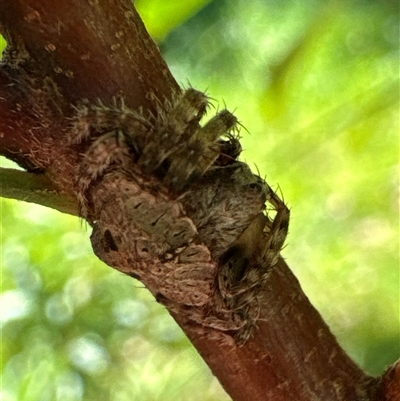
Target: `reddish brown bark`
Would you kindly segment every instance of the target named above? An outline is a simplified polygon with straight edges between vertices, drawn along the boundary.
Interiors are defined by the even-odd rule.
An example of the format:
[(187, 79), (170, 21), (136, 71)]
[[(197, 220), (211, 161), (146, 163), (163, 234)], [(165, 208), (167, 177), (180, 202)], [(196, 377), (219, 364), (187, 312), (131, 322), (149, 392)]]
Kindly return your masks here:
[[(98, 98), (106, 100), (122, 94), (129, 108), (155, 110), (154, 99), (170, 98), (178, 86), (129, 0), (106, 0), (99, 2), (32, 0), (1, 0), (0, 28), (10, 46), (0, 70), (0, 152), (30, 170), (42, 171), (57, 185), (60, 191), (70, 195), (74, 193), (74, 176), (79, 160), (79, 146), (67, 147), (63, 134), (73, 111), (71, 105), (84, 98), (94, 101)], [(230, 395), (235, 401), (288, 400), (387, 400), (394, 401), (399, 399), (399, 364), (387, 371), (381, 379), (369, 377), (343, 351), (317, 311), (312, 306), (282, 258), (271, 274), (261, 302), (261, 315), (254, 336), (240, 348), (228, 334), (191, 322), (187, 315), (176, 309), (171, 312)], [(150, 286), (150, 290), (156, 294), (158, 289)]]
[[(376, 400), (376, 379), (369, 377), (357, 367), (341, 348), (318, 313), (301, 290), (299, 283), (283, 260), (280, 260), (279, 267), (271, 276), (266, 292), (258, 329), (252, 339), (241, 348), (233, 348), (221, 339), (204, 331), (203, 336), (196, 333), (191, 338), (194, 344), (234, 400)], [(191, 330), (177, 316), (176, 319), (190, 336)]]
[[(151, 99), (169, 97), (178, 86), (161, 56), (157, 47), (148, 34), (139, 16), (129, 1), (110, 1), (99, 2), (71, 2), (63, 1), (55, 3), (48, 1), (1, 1), (1, 32), (6, 38), (10, 48), (5, 57), (5, 63), (0, 73), (0, 111), (1, 115), (0, 130), (3, 134), (0, 149), (2, 153), (24, 165), (45, 168), (47, 172), (62, 180), (63, 186), (69, 187), (71, 177), (65, 177), (65, 165), (77, 163), (71, 151), (64, 155), (62, 149), (52, 150), (63, 141), (61, 124), (65, 124), (64, 117), (72, 112), (70, 105), (84, 98), (94, 101), (98, 99), (109, 99), (122, 94), (127, 105), (133, 109), (140, 107), (153, 110), (155, 106)], [(45, 85), (55, 85), (52, 102), (44, 90)], [(17, 135), (5, 135), (12, 129), (23, 135), (24, 141)], [(47, 145), (46, 156), (41, 155)], [(34, 134), (28, 135), (35, 128)]]

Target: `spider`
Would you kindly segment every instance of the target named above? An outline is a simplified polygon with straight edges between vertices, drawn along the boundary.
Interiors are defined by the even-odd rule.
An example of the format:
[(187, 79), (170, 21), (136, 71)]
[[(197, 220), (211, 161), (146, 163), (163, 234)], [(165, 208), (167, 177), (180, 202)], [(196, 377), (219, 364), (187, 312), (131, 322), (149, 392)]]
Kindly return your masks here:
[[(156, 115), (145, 116), (142, 110), (132, 110), (126, 107), (123, 99), (115, 100), (110, 107), (100, 101), (96, 104), (90, 104), (86, 101), (76, 109), (69, 138), (69, 144), (91, 143), (85, 153), (78, 173), (77, 184), (77, 193), (81, 208), (81, 217), (88, 217), (88, 208), (87, 193), (91, 183), (102, 176), (111, 166), (116, 165), (129, 172), (134, 162), (145, 174), (153, 174), (162, 180), (172, 193), (180, 194), (190, 182), (200, 177), (214, 164), (225, 165), (236, 160), (241, 149), (238, 139), (238, 122), (235, 116), (225, 109), (218, 113), (203, 126), (199, 124), (206, 112), (209, 105), (209, 98), (202, 92), (190, 88), (173, 97), (172, 101), (167, 101), (162, 105), (158, 102)], [(227, 140), (220, 139), (226, 135)]]
[[(86, 101), (76, 108), (68, 138), (70, 144), (81, 144), (86, 147), (77, 175), (77, 194), (82, 216), (92, 223), (96, 218), (90, 214), (90, 186), (113, 169), (133, 174), (152, 175), (161, 180), (169, 191), (179, 199), (201, 235), (210, 219), (213, 223), (212, 227), (221, 228), (221, 238), (226, 236), (226, 228), (235, 233), (235, 239), (220, 258), (216, 282), (219, 292), (215, 299), (215, 310), (222, 318), (208, 316), (208, 325), (224, 330), (238, 330), (241, 338), (247, 339), (258, 317), (257, 300), (271, 268), (276, 265), (288, 230), (289, 211), (285, 204), (265, 182), (251, 173), (247, 165), (236, 161), (241, 151), (237, 118), (224, 108), (201, 127), (200, 122), (205, 115), (209, 104), (209, 98), (203, 93), (191, 88), (174, 95), (170, 101), (158, 102), (155, 114), (129, 109), (122, 99), (116, 100), (109, 106), (99, 101), (94, 105)], [(192, 182), (206, 174), (205, 181), (217, 177), (215, 182), (182, 194)], [(277, 212), (273, 219), (262, 212), (266, 200)], [(117, 248), (111, 234), (107, 236), (107, 246)], [(244, 200), (252, 203), (246, 205), (246, 212), (242, 208)], [(145, 223), (134, 220), (133, 224), (142, 224), (146, 231)], [(226, 181), (224, 177), (232, 181), (231, 189)], [(214, 231), (209, 237), (214, 241), (216, 237)], [(198, 201), (207, 203), (197, 207)], [(231, 323), (225, 325), (226, 317)], [(248, 228), (240, 229), (244, 224)], [(230, 195), (224, 190), (231, 190)]]

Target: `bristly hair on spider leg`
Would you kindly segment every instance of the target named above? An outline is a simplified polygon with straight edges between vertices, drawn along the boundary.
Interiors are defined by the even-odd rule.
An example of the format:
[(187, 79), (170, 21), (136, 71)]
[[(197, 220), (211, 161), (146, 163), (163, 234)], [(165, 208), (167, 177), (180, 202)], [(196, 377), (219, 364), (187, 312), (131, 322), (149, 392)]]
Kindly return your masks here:
[(201, 177), (215, 162), (221, 154), (221, 148), (220, 139), (222, 136), (231, 135), (231, 132), (237, 130), (237, 126), (238, 120), (232, 113), (225, 109), (220, 112), (202, 127), (198, 132), (196, 140), (204, 141), (204, 152), (198, 163), (197, 171), (194, 173)]
[(189, 88), (183, 92), (183, 93), (171, 109), (168, 116), (169, 124), (174, 131), (181, 134), (185, 133), (189, 124), (198, 124), (206, 112), (209, 105), (209, 97), (204, 93), (193, 88)]
[(175, 192), (180, 192), (192, 180), (200, 177), (214, 164), (221, 152), (219, 140), (220, 137), (227, 134), (236, 128), (237, 120), (235, 116), (227, 110), (222, 110), (202, 127), (193, 132), (192, 136), (183, 144), (182, 148), (170, 156), (171, 161), (165, 179), (166, 184)]
[(272, 222), (267, 225), (269, 230), (267, 239), (262, 254), (264, 259), (269, 266), (275, 266), (279, 258), (280, 252), (283, 247), (285, 241), (288, 233), (290, 218), (290, 210), (274, 191), (268, 186), (270, 195), (267, 201), (274, 207), (276, 214)]
[(87, 99), (77, 106), (72, 106), (75, 110), (75, 114), (71, 119), (71, 125), (67, 139), (69, 144), (79, 144), (88, 140), (92, 140), (104, 134), (117, 129), (121, 129), (131, 137), (131, 140), (135, 141), (137, 147), (143, 149), (144, 139), (147, 133), (153, 129), (150, 119), (145, 117), (141, 112), (132, 110), (126, 107), (123, 98), (117, 99), (113, 98), (113, 105), (106, 105), (99, 99), (96, 104), (90, 104)]
[(171, 102), (166, 102), (163, 107), (159, 106), (158, 109), (155, 135), (148, 136), (142, 155), (138, 163), (147, 174), (151, 174), (175, 151), (186, 141), (199, 126), (199, 122), (204, 115), (208, 106), (208, 97), (203, 93), (192, 88), (190, 88), (175, 97)]

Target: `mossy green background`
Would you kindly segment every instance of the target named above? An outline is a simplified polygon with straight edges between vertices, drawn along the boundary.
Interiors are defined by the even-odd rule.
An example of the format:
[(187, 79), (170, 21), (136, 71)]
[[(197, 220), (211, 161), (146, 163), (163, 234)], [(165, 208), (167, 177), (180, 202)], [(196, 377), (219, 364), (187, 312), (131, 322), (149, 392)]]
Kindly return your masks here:
[[(290, 233), (283, 254), (311, 301), (323, 316), (346, 351), (369, 373), (378, 375), (400, 356), (399, 275), (399, 31), (399, 4), (394, 1), (251, 0), (175, 1), (141, 0), (135, 3), (178, 81), (207, 92), (215, 99), (216, 109), (226, 104), (241, 120), (244, 152), (241, 157), (280, 191), (292, 210)], [(77, 219), (39, 206), (1, 199), (1, 274), (2, 382), (0, 393), (3, 401), (67, 400), (216, 401), (229, 400), (202, 360), (161, 305), (157, 304), (140, 283), (111, 269), (96, 259), (90, 248), (89, 230)], [(2, 166), (10, 165), (2, 158)]]

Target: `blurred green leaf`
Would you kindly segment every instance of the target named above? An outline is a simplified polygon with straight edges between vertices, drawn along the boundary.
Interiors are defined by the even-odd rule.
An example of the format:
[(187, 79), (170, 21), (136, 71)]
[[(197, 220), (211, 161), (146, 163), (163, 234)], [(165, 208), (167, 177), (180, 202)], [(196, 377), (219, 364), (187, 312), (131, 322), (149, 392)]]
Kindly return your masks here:
[(183, 23), (211, 1), (212, 0), (188, 0), (184, 2), (179, 2), (171, 0), (137, 0), (134, 2), (136, 8), (143, 19), (149, 32), (155, 40), (159, 41), (164, 39), (166, 35), (175, 28)]
[(2, 54), (7, 44), (3, 36), (0, 33), (0, 60), (2, 56)]

